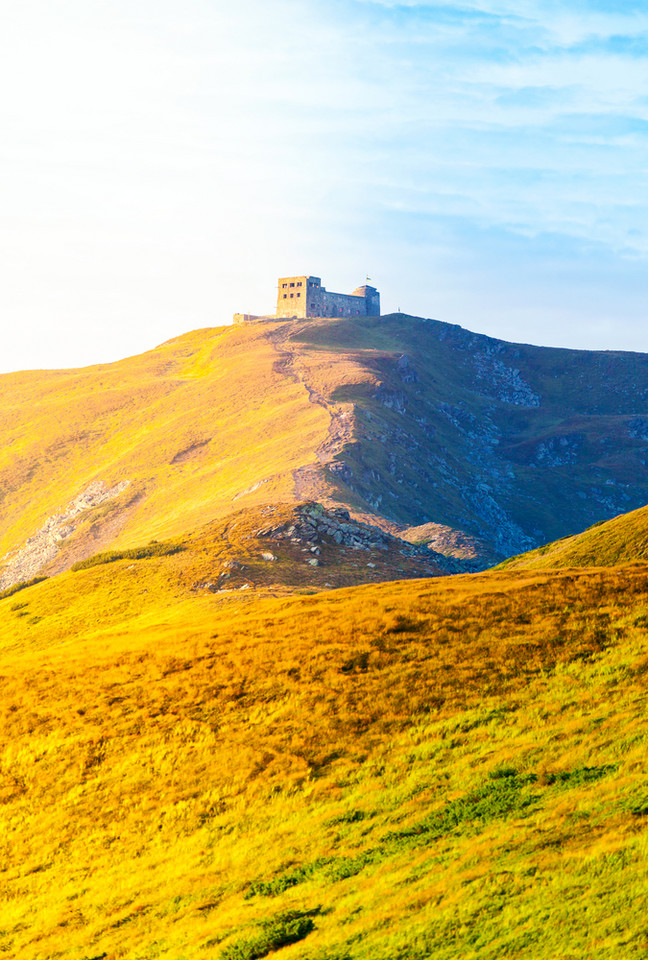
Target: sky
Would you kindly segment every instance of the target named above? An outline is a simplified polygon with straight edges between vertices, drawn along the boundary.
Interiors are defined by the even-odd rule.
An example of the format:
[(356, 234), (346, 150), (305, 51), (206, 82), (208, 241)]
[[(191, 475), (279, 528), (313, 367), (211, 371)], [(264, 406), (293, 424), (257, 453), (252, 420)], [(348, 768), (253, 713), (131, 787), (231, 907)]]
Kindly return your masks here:
[(368, 278), (381, 291), (383, 309), (443, 320), (502, 339), (553, 346), (648, 351), (648, 5), (642, 0), (466, 0), (462, 3), (375, 0), (17, 0), (4, 0), (0, 38), (0, 203), (0, 371), (87, 365), (133, 355), (192, 329), (228, 324), (234, 312), (273, 313), (278, 276), (316, 274), (330, 291), (350, 292)]

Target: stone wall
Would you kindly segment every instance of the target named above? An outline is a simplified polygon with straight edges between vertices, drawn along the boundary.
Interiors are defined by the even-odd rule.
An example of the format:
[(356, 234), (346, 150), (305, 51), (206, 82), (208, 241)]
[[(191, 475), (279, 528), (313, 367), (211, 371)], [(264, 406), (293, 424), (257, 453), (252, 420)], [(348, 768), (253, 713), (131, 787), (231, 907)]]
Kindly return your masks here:
[(277, 317), (305, 317), (313, 314), (308, 314), (308, 294), (315, 284), (320, 286), (321, 280), (315, 277), (300, 276), (294, 277), (280, 278), (278, 282)]
[(330, 293), (321, 289), (309, 291), (307, 316), (329, 316), (333, 317), (348, 316), (367, 316), (366, 299), (358, 296)]
[(335, 317), (380, 315), (380, 300), (378, 292), (375, 288), (367, 286), (359, 287), (353, 294), (347, 295), (329, 292), (322, 286), (320, 278), (311, 276), (281, 277), (278, 284), (277, 317)]
[(235, 313), (233, 316), (233, 320), (234, 324), (247, 323), (257, 321), (268, 321), (277, 319), (274, 315), (258, 315)]
[(377, 289), (368, 285), (364, 285), (353, 291), (353, 296), (364, 298), (366, 306), (366, 315), (371, 316), (380, 316), (380, 295)]

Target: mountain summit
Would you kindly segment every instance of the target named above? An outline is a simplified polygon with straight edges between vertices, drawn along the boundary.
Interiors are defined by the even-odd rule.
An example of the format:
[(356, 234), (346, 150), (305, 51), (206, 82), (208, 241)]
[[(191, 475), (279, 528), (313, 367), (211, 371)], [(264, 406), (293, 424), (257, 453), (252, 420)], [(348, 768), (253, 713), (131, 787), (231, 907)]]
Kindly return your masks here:
[(433, 320), (396, 314), (379, 317), (328, 318), (250, 323), (196, 331), (167, 342), (151, 352), (118, 363), (68, 371), (35, 371), (1, 376), (0, 551), (4, 558), (0, 586), (63, 569), (106, 547), (123, 549), (182, 534), (245, 508), (315, 501), (327, 509), (345, 508), (356, 522), (373, 525), (449, 558), (450, 569), (476, 569), (647, 503), (648, 355), (631, 353), (576, 351), (507, 343)]

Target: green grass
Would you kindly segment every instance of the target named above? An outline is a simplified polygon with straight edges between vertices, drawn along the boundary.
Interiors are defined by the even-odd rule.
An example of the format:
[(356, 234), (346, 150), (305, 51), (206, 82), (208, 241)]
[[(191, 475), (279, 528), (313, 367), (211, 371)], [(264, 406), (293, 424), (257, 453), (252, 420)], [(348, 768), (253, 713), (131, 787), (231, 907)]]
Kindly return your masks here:
[(120, 550), (105, 551), (75, 563), (71, 568), (74, 572), (126, 559), (132, 559), (136, 560), (168, 556), (181, 552), (186, 549), (185, 545), (176, 543), (153, 543), (146, 546)]
[(642, 508), (609, 520), (596, 523), (581, 533), (552, 542), (534, 550), (511, 558), (498, 565), (497, 569), (514, 569), (527, 567), (546, 568), (586, 567), (591, 566), (614, 566), (625, 563), (648, 563), (648, 507)]
[(44, 576), (37, 576), (26, 581), (21, 581), (0, 592), (0, 600), (6, 599), (23, 590), (27, 588), (42, 582), (48, 578)]
[(315, 923), (310, 914), (306, 914), (296, 911), (288, 911), (263, 921), (259, 924), (260, 932), (250, 939), (239, 940), (225, 948), (219, 956), (224, 960), (257, 960), (283, 947), (297, 942), (307, 937), (315, 928)]
[[(639, 958), (646, 953), (643, 919), (636, 906), (648, 881), (645, 677), (648, 576), (643, 567), (573, 572), (523, 571), (377, 585), (299, 597), (176, 596), (171, 571), (191, 560), (194, 545), (183, 554), (157, 557), (133, 570), (126, 564), (99, 566), (48, 580), (26, 600), (5, 600), (0, 658), (0, 855), (6, 867), (0, 892), (0, 947), (13, 960), (71, 960), (102, 955), (171, 960), (275, 955), (310, 960), (391, 960), (395, 958), (552, 960), (556, 957)], [(125, 588), (156, 601), (150, 608), (124, 606)], [(96, 614), (80, 617), (79, 592)], [(106, 597), (124, 611), (114, 620)]]

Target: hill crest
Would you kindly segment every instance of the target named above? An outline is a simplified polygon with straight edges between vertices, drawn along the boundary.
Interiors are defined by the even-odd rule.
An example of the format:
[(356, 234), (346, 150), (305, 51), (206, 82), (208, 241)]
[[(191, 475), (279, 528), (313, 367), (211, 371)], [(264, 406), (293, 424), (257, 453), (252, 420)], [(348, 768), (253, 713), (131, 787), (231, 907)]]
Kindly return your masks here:
[[(311, 501), (348, 510), (352, 517), (409, 538), (408, 530), (432, 523), (449, 529), (447, 552), (456, 551), (457, 538), (470, 537), (474, 547), (471, 570), (648, 502), (648, 419), (643, 414), (648, 396), (648, 357), (642, 354), (588, 352), (509, 344), (436, 321), (399, 315), (277, 322), (193, 331), (136, 358), (75, 371), (43, 371), (0, 376), (0, 488), (0, 555), (4, 557), (3, 584), (20, 574), (10, 564), (49, 530), (59, 552), (38, 569), (54, 572), (100, 549), (129, 547), (186, 533), (242, 507)], [(76, 507), (96, 486), (115, 495), (76, 514)]]

